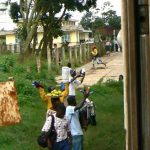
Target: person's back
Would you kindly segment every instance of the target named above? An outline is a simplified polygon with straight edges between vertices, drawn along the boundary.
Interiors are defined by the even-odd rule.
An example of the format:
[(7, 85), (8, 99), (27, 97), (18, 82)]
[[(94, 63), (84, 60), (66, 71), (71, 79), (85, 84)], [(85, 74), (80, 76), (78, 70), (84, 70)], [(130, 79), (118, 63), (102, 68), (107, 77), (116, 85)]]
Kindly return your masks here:
[(66, 111), (66, 116), (70, 124), (71, 128), (71, 133), (73, 136), (78, 135), (83, 135), (83, 133), (79, 120), (79, 113), (76, 111), (74, 111), (75, 106), (67, 106)]
[(68, 105), (66, 109), (66, 116), (70, 125), (72, 138), (72, 150), (83, 150), (83, 132), (79, 121), (79, 117), (78, 110), (83, 106), (84, 102), (84, 99), (79, 106), (76, 106), (76, 101), (74, 96), (70, 96), (69, 98), (68, 96), (67, 102), (68, 100)]
[[(75, 81), (69, 83), (69, 94), (67, 95), (71, 96), (75, 96), (76, 94), (76, 87), (81, 84), (81, 82), (77, 80), (73, 80)], [(72, 77), (70, 80), (70, 82), (72, 78), (73, 79)]]
[[(56, 141), (52, 144), (52, 150), (69, 150), (69, 141), (68, 141), (71, 137), (70, 130), (70, 126), (65, 116), (65, 113), (66, 109), (64, 105), (63, 104), (59, 104), (56, 109), (56, 113), (54, 116), (53, 114), (54, 118), (54, 127), (56, 131), (57, 135)], [(42, 129), (42, 132), (47, 132), (51, 129), (52, 125), (52, 117), (53, 116), (49, 116), (46, 120)]]

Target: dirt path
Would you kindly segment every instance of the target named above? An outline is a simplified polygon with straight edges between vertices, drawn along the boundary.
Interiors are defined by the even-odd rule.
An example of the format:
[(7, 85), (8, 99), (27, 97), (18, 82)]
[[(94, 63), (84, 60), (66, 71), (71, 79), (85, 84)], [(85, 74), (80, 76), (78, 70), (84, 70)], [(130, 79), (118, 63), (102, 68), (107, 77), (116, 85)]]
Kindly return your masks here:
[[(84, 81), (82, 85), (86, 85), (85, 84), (90, 86), (91, 85), (96, 84), (99, 80), (103, 78), (104, 83), (105, 81), (110, 79), (117, 80), (118, 80), (120, 74), (124, 75), (123, 70), (123, 56), (121, 52), (114, 52), (116, 53), (111, 53), (110, 56), (106, 56), (102, 57), (102, 60), (105, 64), (106, 62), (106, 68), (104, 65), (100, 64), (96, 64), (95, 70), (92, 66), (92, 64), (91, 62), (81, 67), (76, 69), (78, 72), (81, 68), (85, 68), (86, 72), (86, 75)], [(56, 76), (56, 81), (61, 81), (61, 76), (57, 77)]]

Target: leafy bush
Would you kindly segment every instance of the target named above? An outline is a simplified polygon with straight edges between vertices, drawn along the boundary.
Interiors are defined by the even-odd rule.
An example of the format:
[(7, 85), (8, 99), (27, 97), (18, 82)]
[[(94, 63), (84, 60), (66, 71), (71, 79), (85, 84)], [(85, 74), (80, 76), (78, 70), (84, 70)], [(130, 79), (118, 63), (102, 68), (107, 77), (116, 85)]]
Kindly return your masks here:
[(0, 64), (0, 71), (3, 72), (8, 72), (9, 70), (8, 66), (5, 64)]
[(25, 69), (22, 65), (18, 64), (17, 65), (13, 67), (12, 72), (15, 74), (21, 74), (25, 72)]
[(14, 58), (8, 57), (6, 57), (4, 63), (8, 66), (13, 67), (15, 63), (15, 62)]

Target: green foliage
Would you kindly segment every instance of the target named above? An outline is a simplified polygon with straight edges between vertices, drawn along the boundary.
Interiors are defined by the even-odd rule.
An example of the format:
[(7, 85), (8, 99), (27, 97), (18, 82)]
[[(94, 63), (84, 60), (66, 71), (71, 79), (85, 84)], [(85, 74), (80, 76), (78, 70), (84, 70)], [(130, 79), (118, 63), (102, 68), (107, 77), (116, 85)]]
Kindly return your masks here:
[(105, 22), (106, 27), (107, 26), (112, 27), (116, 29), (120, 29), (121, 27), (121, 17), (119, 16), (117, 16), (116, 11), (112, 10), (108, 10), (108, 11), (102, 13), (103, 18)]
[(21, 18), (20, 7), (17, 3), (18, 2), (13, 2), (12, 4), (11, 2), (10, 10), (10, 14), (11, 20), (12, 18), (14, 22), (18, 22), (19, 18)]
[[(41, 41), (40, 45), (38, 49), (42, 51), (42, 55), (47, 54), (47, 48), (49, 44), (50, 49), (52, 49), (53, 39), (57, 37), (62, 35), (61, 27), (62, 21), (62, 20), (67, 19), (69, 19), (70, 15), (68, 12), (71, 11), (77, 10), (81, 12), (85, 10), (89, 10), (92, 7), (96, 7), (96, 1), (98, 0), (88, 0), (84, 1), (78, 0), (58, 0), (60, 1), (52, 0), (37, 0), (39, 1), (29, 0), (31, 1), (22, 0), (19, 5), (16, 3), (12, 3), (11, 8), (10, 15), (14, 21), (18, 21), (18, 17), (22, 17), (21, 19), (23, 20), (22, 24), (18, 29), (17, 33), (19, 38), (24, 42), (24, 49), (25, 53), (30, 53), (29, 49), (28, 49), (32, 40), (36, 38), (35, 37), (37, 32), (37, 28), (40, 24), (43, 28), (43, 35), (44, 35)], [(59, 12), (59, 16), (61, 17), (56, 17), (56, 16)], [(35, 44), (34, 47), (35, 49)]]
[(108, 22), (110, 27), (112, 27), (116, 29), (121, 29), (121, 17), (119, 16), (115, 16), (112, 18), (110, 18), (109, 22)]
[(22, 65), (18, 64), (14, 66), (12, 71), (13, 73), (18, 75), (18, 74), (26, 72), (25, 71), (25, 69)]
[(0, 63), (0, 71), (3, 72), (10, 72), (11, 68), (13, 68), (15, 63), (15, 61), (13, 57), (10, 57), (4, 56), (2, 61)]
[(85, 29), (91, 29), (92, 27), (92, 12), (90, 11), (88, 12), (85, 13), (87, 14), (84, 14), (80, 22), (80, 23), (83, 27)]
[(92, 28), (95, 29), (102, 27), (106, 26), (105, 25), (105, 23), (103, 19), (99, 17), (97, 17), (93, 23), (93, 24)]
[[(105, 1), (107, 2), (104, 2), (103, 7), (99, 9), (100, 8), (96, 9), (96, 13), (95, 11), (91, 12), (92, 11), (85, 13), (87, 14), (84, 14), (80, 22), (80, 23), (85, 29), (89, 29), (89, 27), (92, 31), (94, 36), (96, 35), (94, 34), (101, 34), (101, 39), (102, 41), (102, 36), (108, 36), (106, 35), (102, 35), (104, 34), (98, 31), (101, 29), (106, 28), (119, 29), (121, 28), (121, 17), (119, 16), (117, 16), (116, 11), (113, 10), (113, 7), (109, 1)], [(101, 11), (101, 17), (100, 15), (96, 15), (96, 14), (100, 14)]]
[(19, 25), (16, 32), (18, 37), (21, 41), (25, 41), (27, 37), (27, 29), (25, 25), (21, 24), (22, 25)]
[[(123, 86), (122, 82), (110, 81), (106, 82), (108, 83), (104, 83), (100, 82), (97, 84), (91, 87), (91, 90), (95, 92), (89, 97), (89, 99), (94, 101), (96, 106), (96, 114), (97, 126), (89, 126), (87, 131), (85, 132), (84, 133), (84, 149), (87, 150), (124, 150), (125, 148), (125, 136), (123, 116), (124, 112), (123, 111), (123, 95), (122, 90), (123, 92)], [(81, 93), (78, 93), (78, 99), (81, 99), (82, 97)]]

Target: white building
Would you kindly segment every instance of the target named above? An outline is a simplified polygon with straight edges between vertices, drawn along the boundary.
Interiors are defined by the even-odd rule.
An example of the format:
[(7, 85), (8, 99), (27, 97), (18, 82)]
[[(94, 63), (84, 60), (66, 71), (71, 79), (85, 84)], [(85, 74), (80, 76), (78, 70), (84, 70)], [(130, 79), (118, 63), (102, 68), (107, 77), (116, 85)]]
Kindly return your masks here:
[(15, 27), (17, 27), (15, 23), (13, 23), (13, 22), (10, 16), (9, 17), (10, 4), (10, 0), (5, 1), (3, 0), (4, 1), (1, 0), (0, 3), (0, 30), (6, 31), (10, 31), (11, 29), (11, 31), (15, 29), (17, 28)]

